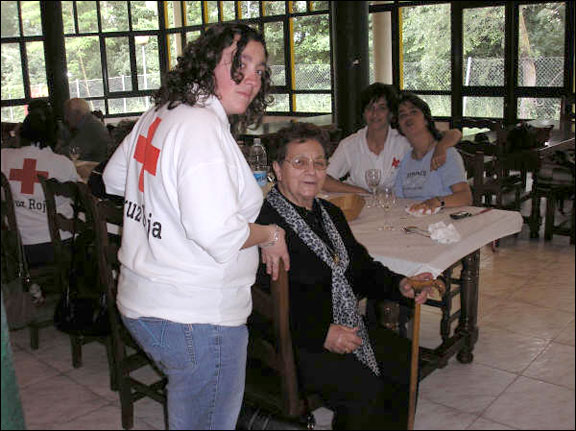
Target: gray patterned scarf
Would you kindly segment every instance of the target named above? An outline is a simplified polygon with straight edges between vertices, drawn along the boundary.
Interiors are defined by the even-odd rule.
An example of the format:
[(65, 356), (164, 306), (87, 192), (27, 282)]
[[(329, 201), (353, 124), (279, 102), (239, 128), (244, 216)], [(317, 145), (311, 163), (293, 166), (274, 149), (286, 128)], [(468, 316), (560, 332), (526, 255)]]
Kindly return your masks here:
[(308, 247), (332, 270), (332, 307), (334, 324), (342, 325), (348, 327), (359, 327), (358, 334), (362, 339), (362, 345), (353, 352), (356, 357), (376, 375), (380, 376), (380, 373), (364, 322), (357, 309), (357, 301), (352, 289), (345, 276), (346, 270), (349, 264), (349, 257), (343, 241), (332, 220), (320, 200), (315, 199), (321, 210), (323, 225), (329, 238), (335, 249), (336, 253), (332, 254), (328, 246), (310, 227), (296, 210), (277, 189), (273, 188), (267, 195), (266, 199), (304, 243)]

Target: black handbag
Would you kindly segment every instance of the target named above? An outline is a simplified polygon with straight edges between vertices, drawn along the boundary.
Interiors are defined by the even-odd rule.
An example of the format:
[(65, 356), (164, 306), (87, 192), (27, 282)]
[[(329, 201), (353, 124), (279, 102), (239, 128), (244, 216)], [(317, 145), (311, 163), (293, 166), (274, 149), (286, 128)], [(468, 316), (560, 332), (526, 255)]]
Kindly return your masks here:
[[(75, 228), (71, 241), (71, 260), (69, 276), (69, 281), (55, 309), (54, 318), (55, 327), (59, 330), (70, 335), (85, 336), (105, 336), (111, 333), (106, 293), (102, 292), (94, 293), (88, 284), (93, 282), (98, 278), (94, 271), (90, 271), (95, 260), (90, 255), (94, 245), (87, 241), (85, 235), (76, 236)], [(75, 205), (74, 220), (74, 226), (76, 225), (77, 215), (77, 205)], [(75, 254), (75, 249), (81, 249), (81, 259)], [(81, 247), (75, 245), (80, 241)]]
[(238, 430), (312, 430), (315, 426), (315, 421), (314, 417), (311, 413), (305, 417), (298, 419), (287, 419), (271, 413), (261, 408), (244, 403), (240, 412), (236, 428)]

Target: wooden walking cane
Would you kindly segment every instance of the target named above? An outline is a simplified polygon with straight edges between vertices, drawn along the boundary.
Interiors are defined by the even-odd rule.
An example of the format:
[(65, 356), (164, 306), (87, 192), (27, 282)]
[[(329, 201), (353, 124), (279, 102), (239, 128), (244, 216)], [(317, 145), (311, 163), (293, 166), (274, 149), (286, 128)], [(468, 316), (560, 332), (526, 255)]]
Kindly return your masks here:
[[(413, 325), (410, 380), (409, 399), (408, 430), (413, 430), (415, 417), (417, 388), (419, 371), (419, 343), (420, 321), (420, 310), (421, 304), (415, 302)], [(443, 283), (437, 280), (423, 280), (409, 279), (410, 283), (414, 291), (414, 296), (416, 297), (420, 291), (427, 287), (431, 287), (437, 289), (441, 296), (445, 291), (445, 287)]]

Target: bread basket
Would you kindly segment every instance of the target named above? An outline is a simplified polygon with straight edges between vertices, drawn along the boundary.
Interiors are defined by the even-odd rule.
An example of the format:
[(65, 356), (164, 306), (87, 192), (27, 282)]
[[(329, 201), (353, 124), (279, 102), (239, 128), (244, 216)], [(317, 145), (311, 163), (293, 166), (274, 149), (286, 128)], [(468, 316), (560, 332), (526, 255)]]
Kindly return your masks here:
[(357, 218), (363, 208), (365, 204), (364, 198), (356, 194), (351, 193), (347, 194), (343, 194), (331, 196), (326, 199), (336, 205), (342, 210), (347, 220), (351, 221)]

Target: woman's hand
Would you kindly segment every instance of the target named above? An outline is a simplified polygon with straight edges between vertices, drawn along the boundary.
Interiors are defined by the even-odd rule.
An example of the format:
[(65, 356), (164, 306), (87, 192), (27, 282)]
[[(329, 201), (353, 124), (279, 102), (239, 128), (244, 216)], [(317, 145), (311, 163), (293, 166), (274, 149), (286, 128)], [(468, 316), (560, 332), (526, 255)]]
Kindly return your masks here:
[(284, 263), (284, 267), (287, 272), (290, 267), (290, 262), (285, 237), (285, 230), (275, 225), (271, 225), (270, 228), (273, 229), (270, 236), (271, 241), (261, 247), (262, 262), (266, 265), (267, 274), (271, 275), (273, 280), (277, 280), (279, 271), (279, 263), (281, 259)]
[(359, 327), (351, 328), (341, 325), (331, 324), (328, 331), (324, 344), (324, 348), (332, 353), (343, 354), (351, 353), (362, 345), (362, 339), (357, 334)]
[[(411, 284), (411, 279), (418, 280), (434, 280), (433, 274), (426, 272), (411, 277), (402, 279), (400, 283), (400, 291), (402, 295), (408, 298), (414, 298), (415, 292)], [(424, 287), (418, 294), (415, 299), (415, 303), (423, 304), (427, 299), (432, 290), (432, 287)], [(441, 280), (436, 280), (436, 282), (443, 283)]]
[(419, 211), (423, 211), (425, 212), (429, 210), (432, 211), (441, 206), (441, 202), (438, 198), (434, 197), (422, 202), (417, 203), (412, 205), (411, 206), (409, 210), (414, 212)]
[(436, 170), (442, 166), (446, 163), (447, 156), (446, 155), (446, 148), (442, 145), (436, 145), (431, 159), (430, 168), (432, 171)]

